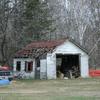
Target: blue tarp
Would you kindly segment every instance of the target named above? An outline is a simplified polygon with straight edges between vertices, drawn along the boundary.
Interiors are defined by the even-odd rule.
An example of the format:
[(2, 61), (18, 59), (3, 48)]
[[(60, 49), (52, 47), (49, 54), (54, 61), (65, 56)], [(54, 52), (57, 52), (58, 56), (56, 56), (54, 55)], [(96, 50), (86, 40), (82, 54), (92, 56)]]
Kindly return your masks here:
[(0, 86), (5, 85), (9, 85), (10, 83), (11, 82), (7, 79), (1, 79), (0, 82)]

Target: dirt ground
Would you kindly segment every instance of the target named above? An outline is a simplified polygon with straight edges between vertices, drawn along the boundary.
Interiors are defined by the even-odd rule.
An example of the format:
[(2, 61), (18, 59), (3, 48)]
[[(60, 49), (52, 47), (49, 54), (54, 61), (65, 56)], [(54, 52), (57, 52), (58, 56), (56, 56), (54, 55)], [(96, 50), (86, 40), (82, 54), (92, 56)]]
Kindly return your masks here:
[(71, 79), (65, 80), (17, 80), (13, 81), (10, 85), (6, 86), (0, 86), (0, 100), (42, 100), (40, 99), (47, 100), (100, 100), (100, 78), (90, 78), (86, 79), (75, 79), (69, 80)]

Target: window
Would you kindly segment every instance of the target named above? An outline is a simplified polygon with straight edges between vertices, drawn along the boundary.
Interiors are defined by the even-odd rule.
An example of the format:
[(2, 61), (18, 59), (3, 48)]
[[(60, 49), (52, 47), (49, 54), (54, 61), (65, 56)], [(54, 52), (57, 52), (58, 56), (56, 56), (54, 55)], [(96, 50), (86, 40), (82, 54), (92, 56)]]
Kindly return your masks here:
[(27, 62), (26, 60), (25, 65), (25, 72), (29, 72), (33, 71), (33, 62), (31, 61), (32, 62)]
[(20, 71), (21, 69), (21, 61), (17, 61), (16, 66), (16, 71)]

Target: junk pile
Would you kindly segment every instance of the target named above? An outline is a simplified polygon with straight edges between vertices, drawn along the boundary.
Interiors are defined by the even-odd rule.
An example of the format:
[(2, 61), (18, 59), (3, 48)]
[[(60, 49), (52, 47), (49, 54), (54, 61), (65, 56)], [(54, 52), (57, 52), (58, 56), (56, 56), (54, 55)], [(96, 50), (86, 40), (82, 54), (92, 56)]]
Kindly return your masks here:
[(10, 70), (8, 66), (1, 66), (0, 69), (0, 86), (7, 85), (11, 84), (10, 83), (13, 79), (13, 74), (11, 70)]

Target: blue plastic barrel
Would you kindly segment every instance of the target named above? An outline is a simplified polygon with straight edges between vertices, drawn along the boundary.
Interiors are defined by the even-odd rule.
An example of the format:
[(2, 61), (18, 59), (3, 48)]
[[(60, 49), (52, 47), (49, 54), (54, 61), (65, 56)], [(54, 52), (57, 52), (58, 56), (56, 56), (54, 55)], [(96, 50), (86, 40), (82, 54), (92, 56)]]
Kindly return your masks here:
[(11, 82), (7, 79), (1, 79), (0, 82), (0, 86), (5, 85), (9, 85), (10, 83)]

